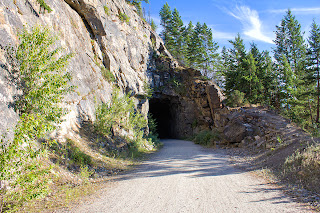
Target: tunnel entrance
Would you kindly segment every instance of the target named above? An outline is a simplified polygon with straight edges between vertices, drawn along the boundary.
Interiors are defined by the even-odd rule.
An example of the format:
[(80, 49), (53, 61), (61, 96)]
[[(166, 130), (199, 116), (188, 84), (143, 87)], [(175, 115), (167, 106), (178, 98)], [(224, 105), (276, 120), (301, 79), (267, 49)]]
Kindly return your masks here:
[(169, 99), (158, 99), (154, 98), (150, 100), (149, 106), (149, 110), (155, 120), (156, 120), (157, 124), (157, 131), (161, 139), (170, 138), (175, 138), (175, 115), (173, 107), (174, 106)]

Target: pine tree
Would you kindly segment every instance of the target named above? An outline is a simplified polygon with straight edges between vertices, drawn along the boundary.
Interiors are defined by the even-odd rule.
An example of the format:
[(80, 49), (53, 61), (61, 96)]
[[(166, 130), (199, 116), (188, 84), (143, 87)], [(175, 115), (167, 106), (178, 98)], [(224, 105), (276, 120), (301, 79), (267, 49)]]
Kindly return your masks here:
[(192, 34), (191, 39), (190, 45), (188, 48), (189, 50), (188, 55), (189, 53), (188, 59), (189, 57), (189, 62), (191, 66), (192, 67), (196, 69), (201, 69), (201, 65), (203, 62), (202, 54), (203, 56), (205, 51), (203, 44), (202, 46), (202, 43), (203, 29), (201, 24), (198, 22), (195, 27)]
[(160, 35), (164, 41), (166, 46), (169, 51), (173, 49), (172, 45), (173, 41), (173, 39), (171, 33), (171, 26), (172, 20), (171, 22), (172, 16), (172, 12), (170, 7), (167, 2), (161, 9), (160, 12), (161, 23), (160, 23), (163, 28), (163, 30)]
[(273, 63), (271, 57), (269, 56), (269, 52), (265, 51), (260, 52), (256, 44), (252, 43), (251, 45), (250, 52), (255, 60), (256, 62), (255, 67), (256, 65), (256, 75), (259, 80), (259, 82), (257, 82), (257, 87), (260, 88), (260, 92), (257, 96), (257, 100), (256, 101), (260, 103), (265, 103), (272, 104), (271, 101), (273, 94), (275, 90), (275, 74), (273, 71)]
[(191, 67), (192, 61), (192, 48), (193, 44), (192, 43), (192, 39), (194, 32), (194, 26), (191, 21), (190, 21), (187, 28), (185, 30), (183, 34), (184, 40), (184, 46), (183, 50), (184, 56), (184, 61), (187, 66)]
[(317, 22), (313, 21), (311, 28), (310, 35), (308, 39), (309, 47), (307, 53), (308, 51), (308, 72), (305, 79), (307, 84), (313, 86), (316, 84), (316, 90), (315, 90), (313, 95), (316, 99), (317, 100), (316, 109), (316, 115), (315, 122), (319, 124), (319, 118), (320, 96), (320, 26), (315, 23)]
[(205, 23), (204, 23), (202, 27), (203, 27), (203, 34), (204, 32), (202, 44), (204, 47), (205, 51), (203, 57), (204, 61), (202, 66), (203, 68), (203, 72), (205, 76), (209, 77), (209, 73), (211, 77), (212, 77), (214, 70), (215, 72), (217, 68), (220, 61), (219, 55), (217, 51), (219, 47), (217, 43), (213, 41), (212, 31), (210, 27), (209, 29)]
[(158, 27), (154, 21), (155, 20), (151, 19), (150, 25), (152, 29), (152, 30), (156, 31)]
[(172, 37), (172, 44), (171, 53), (178, 61), (182, 62), (183, 56), (183, 46), (184, 40), (183, 33), (185, 30), (183, 22), (177, 9), (175, 8), (172, 14), (171, 22), (169, 31)]
[[(304, 43), (303, 34), (301, 31), (301, 26), (296, 19), (292, 14), (289, 9), (286, 14), (282, 20), (280, 26), (276, 26), (276, 39), (274, 40), (276, 47), (274, 50), (274, 56), (276, 60), (276, 64), (279, 75), (281, 80), (279, 84), (287, 84), (282, 86), (283, 91), (281, 91), (283, 100), (282, 101), (288, 111), (288, 115), (293, 119), (297, 120), (301, 120), (301, 111), (307, 112), (305, 110), (301, 110), (302, 108), (306, 109), (308, 106), (308, 102), (305, 98), (304, 90), (305, 85), (303, 81), (305, 75), (306, 47)], [(284, 91), (288, 93), (287, 95), (283, 95)]]
[(243, 86), (244, 84), (242, 76), (243, 76), (243, 69), (244, 71), (243, 63), (246, 58), (246, 52), (242, 37), (238, 34), (234, 41), (229, 41), (233, 46), (233, 48), (228, 50), (228, 69), (225, 74), (226, 82), (225, 88), (227, 92), (229, 94), (236, 90), (243, 92)]

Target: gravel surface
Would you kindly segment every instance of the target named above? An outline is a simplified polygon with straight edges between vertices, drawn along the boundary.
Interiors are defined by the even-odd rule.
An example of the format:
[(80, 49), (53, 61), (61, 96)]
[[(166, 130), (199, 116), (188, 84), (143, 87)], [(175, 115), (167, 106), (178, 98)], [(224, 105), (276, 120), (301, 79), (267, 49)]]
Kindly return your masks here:
[(228, 157), (223, 150), (218, 150), (206, 149), (189, 141), (175, 140), (163, 140), (164, 146), (159, 152), (152, 155), (150, 159), (144, 163), (135, 170), (127, 174), (119, 176), (113, 185), (101, 190), (94, 197), (66, 212), (106, 212), (111, 213), (116, 212), (131, 213), (135, 212), (139, 213), (172, 212), (208, 212), (212, 213), (233, 212), (250, 212), (254, 213), (267, 212), (312, 212), (301, 205), (294, 202), (280, 191), (277, 187), (244, 171), (238, 169), (230, 165), (228, 161)]

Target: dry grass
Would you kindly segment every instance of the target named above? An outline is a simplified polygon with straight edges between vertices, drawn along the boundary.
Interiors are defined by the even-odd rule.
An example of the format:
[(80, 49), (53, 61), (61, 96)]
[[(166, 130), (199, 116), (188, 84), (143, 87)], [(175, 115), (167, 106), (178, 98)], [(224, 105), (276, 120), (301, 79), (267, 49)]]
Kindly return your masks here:
[(302, 150), (298, 150), (293, 154), (287, 158), (284, 164), (284, 169), (283, 174), (285, 178), (295, 181), (296, 183), (304, 185), (307, 189), (320, 193), (320, 144), (313, 144)]

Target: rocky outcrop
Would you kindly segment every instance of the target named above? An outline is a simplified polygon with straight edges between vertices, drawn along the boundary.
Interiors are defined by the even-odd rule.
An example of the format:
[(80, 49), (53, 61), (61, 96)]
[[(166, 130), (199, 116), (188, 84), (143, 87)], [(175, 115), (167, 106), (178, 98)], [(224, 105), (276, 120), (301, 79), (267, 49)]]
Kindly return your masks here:
[[(199, 71), (188, 68), (177, 67), (174, 65), (170, 64), (170, 60), (168, 60), (155, 54), (155, 64), (150, 68), (152, 83), (155, 93), (150, 101), (160, 104), (166, 103), (168, 105), (170, 116), (170, 122), (164, 123), (164, 125), (170, 126), (170, 131), (167, 137), (183, 138), (191, 136), (203, 130), (211, 129), (215, 127), (215, 118), (223, 107), (222, 102), (225, 98), (220, 89), (215, 83), (204, 78)], [(153, 114), (152, 104), (150, 110)], [(160, 116), (165, 116), (164, 114), (160, 114)]]
[[(35, 25), (41, 25), (46, 26), (54, 32), (60, 39), (57, 45), (62, 47), (68, 52), (76, 53), (66, 70), (72, 74), (72, 85), (76, 86), (76, 91), (67, 96), (64, 103), (69, 112), (58, 134), (62, 137), (79, 131), (84, 121), (95, 121), (95, 102), (108, 102), (111, 96), (113, 85), (117, 85), (123, 93), (128, 93), (136, 98), (136, 107), (146, 115), (149, 110), (149, 101), (146, 97), (145, 85), (150, 83), (154, 89), (155, 93), (151, 101), (155, 103), (167, 100), (172, 115), (173, 127), (173, 137), (184, 137), (205, 128), (212, 128), (216, 122), (217, 113), (221, 108), (221, 102), (224, 98), (219, 89), (213, 82), (203, 80), (201, 74), (197, 70), (181, 68), (166, 49), (162, 40), (137, 13), (134, 6), (127, 4), (125, 0), (57, 0), (45, 1), (53, 11), (50, 13), (43, 11), (36, 0), (15, 1), (9, 0), (1, 0), (0, 5), (0, 42), (2, 46), (19, 44), (17, 35), (25, 26), (29, 28)], [(19, 92), (8, 80), (7, 75), (10, 70), (10, 66), (1, 49), (0, 56), (0, 135), (15, 126), (18, 119), (16, 112), (11, 107), (14, 102), (14, 96)], [(104, 69), (109, 70), (115, 77), (115, 82), (110, 82), (101, 74)], [(121, 20), (120, 16), (124, 14), (129, 18), (125, 21)]]

